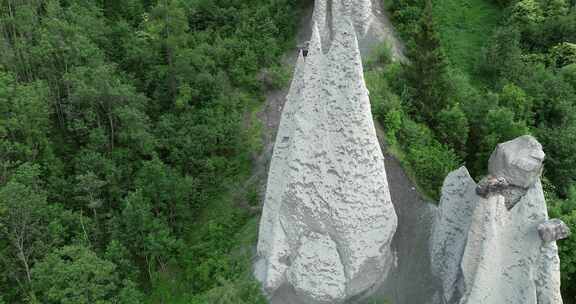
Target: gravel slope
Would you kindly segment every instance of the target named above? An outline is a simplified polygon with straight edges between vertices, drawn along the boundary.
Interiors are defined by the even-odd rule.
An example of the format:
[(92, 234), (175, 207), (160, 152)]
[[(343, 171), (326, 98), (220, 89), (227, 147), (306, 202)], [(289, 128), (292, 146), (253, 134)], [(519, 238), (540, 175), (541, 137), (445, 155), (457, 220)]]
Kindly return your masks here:
[(430, 264), (430, 245), (429, 241), (437, 207), (430, 202), (425, 202), (401, 166), (400, 162), (391, 155), (384, 138), (384, 133), (381, 127), (377, 124), (378, 137), (385, 157), (385, 163), (391, 196), (398, 218), (398, 227), (392, 245), (397, 254), (398, 263), (397, 267), (389, 277), (383, 288), (376, 293), (376, 298), (383, 298), (390, 299), (392, 304), (427, 304), (436, 303), (435, 295), (440, 286), (432, 274)]

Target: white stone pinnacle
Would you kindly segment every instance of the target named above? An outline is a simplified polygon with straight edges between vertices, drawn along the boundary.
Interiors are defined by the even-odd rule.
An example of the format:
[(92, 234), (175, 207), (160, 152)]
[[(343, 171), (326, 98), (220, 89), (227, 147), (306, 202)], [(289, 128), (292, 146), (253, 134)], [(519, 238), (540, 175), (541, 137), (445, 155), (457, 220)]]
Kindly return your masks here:
[[(294, 293), (281, 299), (282, 303), (304, 303), (309, 304), (342, 303), (352, 297), (365, 295), (384, 279), (395, 260), (389, 247), (397, 225), (396, 215), (391, 203), (382, 154), (373, 123), (368, 94), (364, 81), (362, 65), (357, 39), (358, 23), (363, 23), (353, 12), (361, 7), (352, 6), (346, 1), (317, 1), (312, 35), (307, 58), (299, 57), (278, 132), (271, 164), (259, 234), (258, 255), (255, 272), (273, 303), (279, 289), (287, 287)], [(331, 13), (318, 12), (330, 2)], [(325, 16), (331, 16), (328, 23)]]

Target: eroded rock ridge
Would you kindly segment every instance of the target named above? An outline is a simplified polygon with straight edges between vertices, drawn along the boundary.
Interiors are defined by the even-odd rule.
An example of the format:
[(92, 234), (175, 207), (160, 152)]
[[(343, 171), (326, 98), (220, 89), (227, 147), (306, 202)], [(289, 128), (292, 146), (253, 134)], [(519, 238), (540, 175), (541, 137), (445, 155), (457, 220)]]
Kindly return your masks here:
[(477, 185), (464, 167), (452, 172), (444, 182), (438, 216), (432, 239), (432, 264), (436, 275), (442, 282), (442, 304), (491, 304), (495, 303), (518, 304), (561, 304), (559, 260), (556, 240), (569, 236), (569, 228), (559, 220), (549, 220), (540, 178), (545, 155), (540, 144), (532, 136), (523, 136), (514, 140), (499, 144), (489, 160), (489, 175)]
[(312, 35), (307, 57), (299, 56), (291, 86), (283, 112), (272, 159), (260, 227), (255, 274), (273, 303), (340, 303), (369, 294), (372, 289), (384, 280), (395, 259), (390, 246), (397, 224), (397, 218), (390, 199), (382, 152), (374, 128), (367, 89), (364, 82), (362, 65), (357, 38), (367, 20), (360, 10), (370, 1), (359, 1), (362, 5), (352, 5), (352, 1), (327, 0), (316, 2)]

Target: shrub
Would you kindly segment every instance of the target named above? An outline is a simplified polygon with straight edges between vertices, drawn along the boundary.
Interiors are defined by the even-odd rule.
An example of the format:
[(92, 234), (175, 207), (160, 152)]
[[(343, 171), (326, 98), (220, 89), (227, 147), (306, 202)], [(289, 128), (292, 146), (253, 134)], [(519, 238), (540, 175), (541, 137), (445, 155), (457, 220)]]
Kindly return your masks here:
[(384, 127), (387, 134), (388, 135), (392, 137), (396, 138), (397, 131), (398, 132), (399, 132), (402, 126), (402, 121), (405, 114), (400, 110), (392, 110), (387, 113), (384, 118)]
[(398, 133), (398, 138), (402, 145), (405, 150), (412, 146), (425, 146), (430, 145), (433, 141), (433, 134), (430, 129), (423, 124), (414, 121), (410, 119), (404, 119), (402, 125), (402, 130)]
[(512, 11), (511, 18), (513, 22), (524, 25), (525, 24), (532, 24), (541, 22), (544, 19), (542, 10), (539, 3), (535, 0), (524, 0), (517, 3), (512, 7)]
[(277, 90), (285, 88), (290, 84), (292, 74), (290, 69), (285, 66), (279, 65), (275, 65), (271, 67), (264, 70), (259, 77), (259, 79), (266, 89), (271, 90)]
[(390, 46), (386, 43), (382, 43), (375, 47), (369, 57), (366, 61), (365, 64), (368, 68), (376, 66), (381, 66), (386, 65), (392, 63), (392, 58)]
[(448, 173), (456, 169), (460, 164), (460, 160), (453, 150), (437, 142), (433, 142), (431, 145), (417, 145), (413, 146), (408, 149), (407, 158), (420, 184), (429, 195), (434, 199), (438, 199), (441, 187), (444, 179)]
[(462, 110), (459, 104), (456, 104), (448, 109), (442, 110), (438, 115), (438, 124), (436, 128), (440, 138), (443, 142), (455, 150), (461, 152), (460, 156), (464, 158), (464, 152), (468, 138), (469, 128), (468, 120), (465, 114)]
[(551, 53), (553, 60), (558, 67), (562, 67), (568, 65), (576, 63), (576, 44), (572, 43), (565, 42), (559, 44), (555, 46), (551, 49)]
[(576, 89), (576, 64), (571, 64), (564, 67), (560, 70), (560, 74), (564, 81), (568, 83), (575, 89)]
[(531, 121), (532, 115), (532, 100), (527, 95), (523, 89), (513, 84), (508, 84), (503, 87), (500, 97), (499, 101), (500, 105), (505, 107), (509, 109), (514, 113), (517, 120), (522, 120), (527, 122)]

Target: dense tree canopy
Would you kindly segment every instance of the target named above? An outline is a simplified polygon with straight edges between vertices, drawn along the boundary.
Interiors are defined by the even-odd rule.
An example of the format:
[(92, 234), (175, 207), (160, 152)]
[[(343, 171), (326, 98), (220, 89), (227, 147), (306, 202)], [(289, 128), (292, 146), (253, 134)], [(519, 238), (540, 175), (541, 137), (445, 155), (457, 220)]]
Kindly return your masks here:
[[(191, 275), (205, 262), (203, 256), (191, 261), (185, 253), (198, 232), (188, 228), (199, 220), (200, 214), (221, 196), (228, 182), (247, 170), (254, 145), (250, 129), (242, 128), (243, 119), (257, 106), (262, 90), (257, 75), (261, 69), (277, 65), (280, 55), (292, 46), (298, 8), (297, 0), (258, 0), (238, 1), (204, 0), (124, 0), (120, 1), (50, 0), (0, 0), (0, 164), (0, 302), (13, 303), (142, 303), (145, 294), (157, 293), (160, 278), (187, 278), (186, 284), (200, 280)], [(210, 288), (202, 285), (185, 289), (193, 294)], [(237, 225), (243, 224), (248, 219), (241, 217)], [(216, 279), (209, 287), (219, 286)]]

